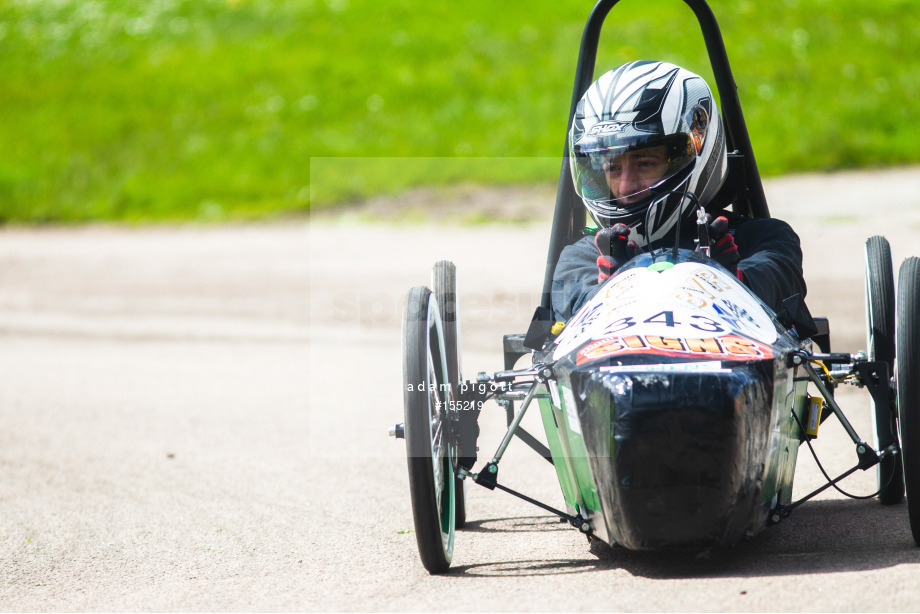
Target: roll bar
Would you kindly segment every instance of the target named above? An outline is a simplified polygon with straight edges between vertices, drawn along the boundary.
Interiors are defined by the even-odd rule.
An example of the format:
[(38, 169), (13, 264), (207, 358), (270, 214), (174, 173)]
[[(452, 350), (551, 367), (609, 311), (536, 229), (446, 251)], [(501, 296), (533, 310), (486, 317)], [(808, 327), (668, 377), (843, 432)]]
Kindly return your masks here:
[[(770, 217), (761, 181), (721, 33), (714, 15), (705, 0), (683, 0), (695, 14), (701, 27), (720, 98), (729, 154), (729, 176), (726, 183), (735, 190), (736, 200), (733, 207), (736, 212), (755, 218)], [(568, 138), (565, 142), (543, 287), (542, 306), (550, 309), (552, 276), (563, 248), (580, 237), (586, 222), (585, 208), (576, 194), (569, 169), (568, 154)], [(567, 125), (571, 127), (577, 104), (592, 83), (601, 28), (608, 13), (620, 0), (599, 0), (590, 14), (583, 33), (576, 70), (576, 76)]]

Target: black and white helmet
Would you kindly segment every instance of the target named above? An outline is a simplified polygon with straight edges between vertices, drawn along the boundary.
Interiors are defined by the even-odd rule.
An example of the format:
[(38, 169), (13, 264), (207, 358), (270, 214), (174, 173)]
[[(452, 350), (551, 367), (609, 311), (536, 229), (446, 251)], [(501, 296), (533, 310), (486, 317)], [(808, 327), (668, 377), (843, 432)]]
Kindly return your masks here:
[[(628, 63), (608, 72), (591, 85), (578, 104), (569, 135), (570, 166), (575, 189), (596, 222), (603, 227), (622, 222), (633, 229), (632, 238), (641, 245), (661, 239), (678, 224), (693, 217), (699, 204), (685, 194), (692, 193), (701, 205), (706, 205), (722, 186), (728, 170), (724, 129), (711, 90), (701, 77), (668, 62), (639, 61)], [(644, 227), (648, 212), (649, 228)]]

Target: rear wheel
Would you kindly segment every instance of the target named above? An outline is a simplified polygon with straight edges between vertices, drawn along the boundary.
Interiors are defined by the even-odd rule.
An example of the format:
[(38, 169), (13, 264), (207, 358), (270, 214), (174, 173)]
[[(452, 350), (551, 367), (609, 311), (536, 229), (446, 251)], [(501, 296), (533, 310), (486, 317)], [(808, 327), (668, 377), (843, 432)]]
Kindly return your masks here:
[[(460, 366), (461, 354), (456, 268), (452, 262), (443, 260), (436, 263), (432, 270), (432, 291), (437, 301), (442, 325), (444, 340), (444, 348), (452, 394), (451, 399), (456, 401), (459, 397), (459, 388), (462, 376)], [(465, 502), (465, 480), (455, 477), (456, 527), (461, 529), (465, 524), (466, 517)]]
[(448, 569), (452, 556), (455, 528), (455, 474), (447, 405), (449, 381), (444, 339), (437, 303), (428, 287), (417, 287), (410, 290), (403, 316), (403, 363), (405, 419), (405, 436), (408, 460), (410, 490), (417, 544), (423, 565), (431, 573), (443, 573)]
[(900, 438), (907, 503), (911, 529), (915, 542), (920, 546), (920, 320), (920, 258), (913, 257), (904, 261), (899, 271), (897, 307), (896, 354), (896, 381)]
[[(893, 371), (895, 352), (895, 294), (889, 242), (883, 236), (874, 236), (867, 240), (865, 249), (866, 283), (867, 348), (870, 361), (885, 361), (889, 367), (889, 372)], [(901, 459), (896, 456), (888, 456), (877, 465), (878, 498), (884, 504), (893, 504), (900, 501), (904, 494), (904, 485)], [(872, 399), (870, 405), (873, 418), (876, 450), (881, 450), (896, 442), (897, 424), (897, 414), (889, 407), (878, 407)]]

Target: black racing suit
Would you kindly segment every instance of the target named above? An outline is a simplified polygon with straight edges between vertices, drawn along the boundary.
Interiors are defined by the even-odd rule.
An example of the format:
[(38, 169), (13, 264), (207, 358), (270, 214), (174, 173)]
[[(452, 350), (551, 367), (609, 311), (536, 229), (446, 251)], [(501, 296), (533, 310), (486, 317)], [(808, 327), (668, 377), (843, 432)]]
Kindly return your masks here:
[[(774, 218), (740, 219), (728, 214), (730, 222), (729, 232), (733, 235), (740, 257), (737, 267), (741, 272), (742, 283), (777, 313), (781, 310), (783, 300), (796, 294), (805, 296), (806, 290), (802, 267), (802, 253), (798, 236), (787, 223)], [(599, 253), (591, 234), (563, 248), (554, 273), (552, 287), (552, 304), (555, 318), (565, 322), (599, 291), (597, 258)], [(682, 229), (681, 247), (694, 248), (695, 227)]]

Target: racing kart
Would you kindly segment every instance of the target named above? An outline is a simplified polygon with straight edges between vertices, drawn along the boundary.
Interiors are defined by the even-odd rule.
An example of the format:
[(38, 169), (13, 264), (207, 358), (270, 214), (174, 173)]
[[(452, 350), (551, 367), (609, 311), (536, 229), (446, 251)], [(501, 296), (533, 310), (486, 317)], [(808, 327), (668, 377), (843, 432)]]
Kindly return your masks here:
[[(666, 247), (636, 256), (606, 281), (598, 293), (566, 322), (554, 322), (550, 305), (551, 277), (563, 246), (583, 236), (587, 222), (564, 161), (558, 191), (541, 304), (526, 333), (503, 336), (504, 369), (465, 379), (461, 375), (456, 269), (448, 260), (434, 264), (431, 286), (411, 289), (403, 313), (403, 377), (405, 420), (390, 432), (406, 441), (411, 499), (420, 558), (429, 573), (443, 573), (450, 566), (456, 529), (466, 523), (465, 490), (467, 482), (510, 493), (564, 519), (591, 539), (634, 550), (681, 547), (704, 548), (733, 544), (783, 520), (799, 506), (858, 470), (876, 469), (879, 501), (888, 505), (906, 498), (913, 540), (920, 546), (920, 344), (920, 258), (908, 258), (900, 268), (896, 297), (889, 243), (881, 236), (870, 237), (865, 247), (867, 350), (856, 354), (831, 352), (828, 320), (812, 317), (800, 296), (789, 297), (777, 314), (708, 255), (709, 241), (701, 208), (696, 250)], [(725, 186), (735, 211), (751, 217), (770, 217), (718, 25), (704, 0), (685, 0), (699, 20), (713, 67), (729, 143), (729, 175)], [(809, 449), (821, 423), (832, 416), (839, 421), (855, 446), (853, 467), (812, 492), (794, 501), (792, 487), (798, 451), (803, 442)], [(514, 436), (522, 440), (554, 465), (567, 509), (559, 510), (515, 491), (497, 480), (500, 462)], [(589, 17), (582, 41), (569, 120), (592, 77), (601, 24), (617, 0), (600, 0)], [(871, 444), (858, 434), (835, 399), (834, 390), (843, 383), (866, 389), (874, 416)], [(508, 428), (492, 455), (478, 463), (478, 418), (489, 400), (505, 410)], [(521, 420), (536, 399), (544, 426), (546, 444), (521, 428)], [(525, 367), (514, 368), (523, 357), (531, 358)]]

